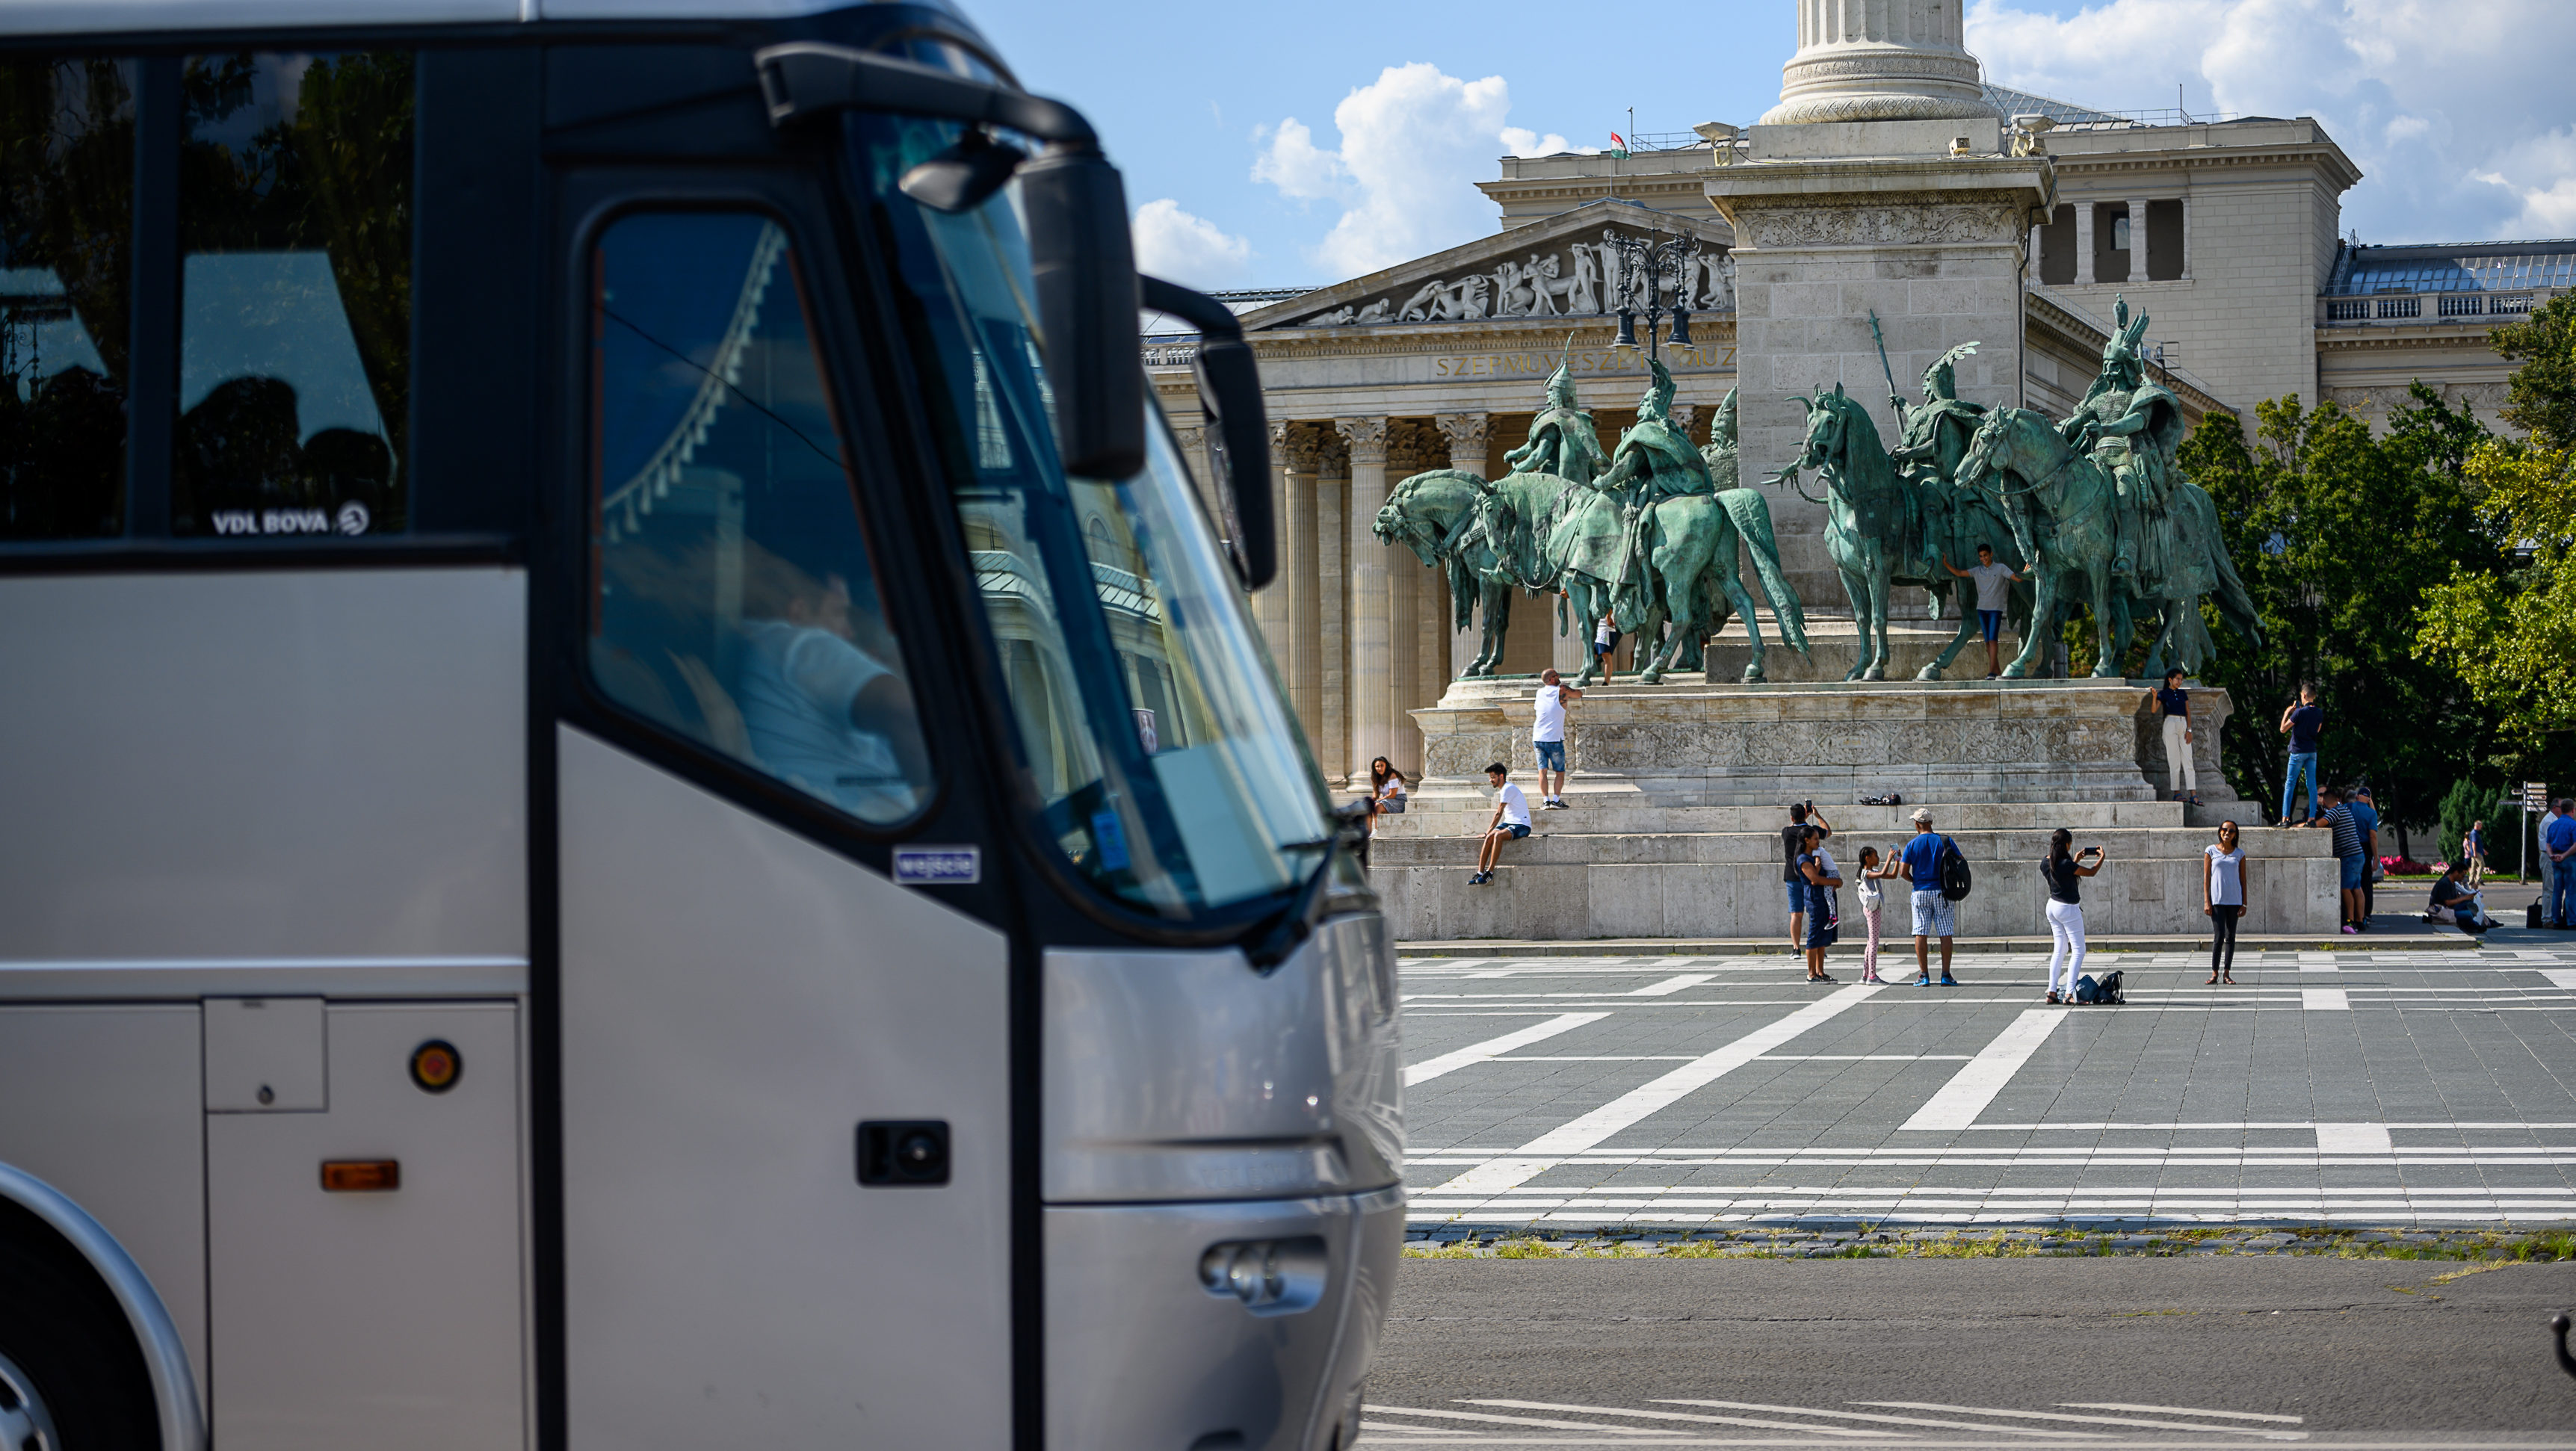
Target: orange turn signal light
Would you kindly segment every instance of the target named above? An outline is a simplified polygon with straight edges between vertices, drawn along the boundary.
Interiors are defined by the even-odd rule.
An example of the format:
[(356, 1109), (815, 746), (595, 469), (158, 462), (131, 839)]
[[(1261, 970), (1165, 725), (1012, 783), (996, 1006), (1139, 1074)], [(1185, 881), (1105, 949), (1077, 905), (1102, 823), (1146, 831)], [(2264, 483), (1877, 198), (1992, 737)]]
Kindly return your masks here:
[(379, 1160), (324, 1161), (321, 1166), (321, 1186), (327, 1192), (376, 1192), (397, 1190), (400, 1186), (400, 1168), (398, 1160)]

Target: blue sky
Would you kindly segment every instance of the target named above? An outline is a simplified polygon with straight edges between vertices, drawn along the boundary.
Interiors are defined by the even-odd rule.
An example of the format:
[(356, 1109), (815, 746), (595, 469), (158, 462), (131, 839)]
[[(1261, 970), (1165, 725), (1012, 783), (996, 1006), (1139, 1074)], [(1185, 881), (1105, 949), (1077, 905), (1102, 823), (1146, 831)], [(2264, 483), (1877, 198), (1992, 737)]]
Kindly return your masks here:
[[(1491, 232), (1496, 214), (1472, 184), (1494, 176), (1500, 154), (1605, 146), (1618, 130), (1676, 133), (1708, 120), (1749, 123), (1777, 98), (1780, 65), (1796, 47), (1793, 0), (1714, 0), (1694, 6), (1599, 10), (1515, 0), (1437, 6), (1324, 0), (1264, 5), (1144, 0), (961, 0), (1031, 89), (1075, 102), (1099, 125), (1125, 174), (1144, 265), (1200, 286), (1319, 285)], [(2370, 243), (2576, 235), (2576, 90), (2563, 79), (2576, 47), (2576, 0), (1968, 0), (1969, 41), (1994, 81), (2112, 110), (2187, 105), (2191, 110), (2318, 117), (2367, 175), (2344, 199), (2344, 223)]]

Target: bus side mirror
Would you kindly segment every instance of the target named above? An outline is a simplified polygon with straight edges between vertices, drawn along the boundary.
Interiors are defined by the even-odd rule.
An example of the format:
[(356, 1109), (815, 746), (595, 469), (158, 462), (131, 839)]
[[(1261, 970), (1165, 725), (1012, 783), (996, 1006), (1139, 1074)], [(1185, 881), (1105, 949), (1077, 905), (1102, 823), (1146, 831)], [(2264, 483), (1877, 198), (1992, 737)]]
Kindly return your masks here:
[(1141, 354), (1138, 283), (1121, 178), (1096, 147), (1051, 145), (1019, 170), (1047, 376), (1055, 399), (1056, 429), (1063, 466), (1071, 476), (1124, 481), (1145, 467), (1147, 386)]
[(1247, 590), (1259, 590), (1276, 576), (1276, 531), (1272, 508), (1268, 430), (1256, 361), (1235, 315), (1217, 300), (1155, 277), (1139, 278), (1143, 306), (1188, 321), (1201, 335), (1194, 366), (1208, 423), (1207, 433), (1236, 568)]
[(1016, 89), (892, 57), (821, 42), (795, 42), (762, 49), (753, 57), (771, 123), (782, 128), (813, 116), (858, 109), (927, 116), (1019, 132), (1048, 143), (1035, 159), (1014, 166), (1010, 148), (953, 147), (908, 173), (904, 190), (926, 205), (959, 208), (1016, 171), (1022, 186), (1046, 368), (1054, 396), (1059, 450), (1065, 471), (1080, 477), (1123, 481), (1143, 468), (1146, 455), (1146, 401), (1132, 245), (1120, 174), (1105, 160), (1091, 126), (1073, 108)]

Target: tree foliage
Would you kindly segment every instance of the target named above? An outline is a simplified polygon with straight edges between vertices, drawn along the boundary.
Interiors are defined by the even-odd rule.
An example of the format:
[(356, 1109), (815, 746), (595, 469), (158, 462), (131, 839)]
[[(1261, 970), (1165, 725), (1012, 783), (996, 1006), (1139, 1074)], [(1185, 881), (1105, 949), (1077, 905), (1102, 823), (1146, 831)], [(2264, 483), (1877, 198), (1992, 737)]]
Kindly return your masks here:
[(2450, 783), (2487, 767), (2494, 740), (2493, 718), (2472, 699), (2450, 658), (2416, 650), (2419, 615), (2427, 588), (2462, 575), (2494, 577), (2506, 559), (2476, 506), (2464, 467), (2488, 435), (2476, 418), (2418, 384), (2383, 436), (2330, 402), (2308, 410), (2296, 395), (2258, 404), (2252, 438), (2232, 415), (2207, 416), (2181, 449), (2183, 471), (2213, 495), (2226, 545), (2265, 622), (2266, 643), (2257, 651), (2221, 633), (2226, 642), (2205, 678), (2228, 689), (2239, 713), (2226, 735), (2224, 768), (2239, 793), (2274, 810), (2287, 762), (2277, 719), (2304, 679), (2317, 682), (2327, 713), (2320, 764), (2328, 780), (2368, 779), (2391, 826), (2429, 820)]
[(2576, 296), (2561, 296), (2523, 323), (2494, 330), (2496, 351), (2522, 362), (2510, 381), (2505, 419), (2529, 431), (2528, 441), (2487, 439), (2468, 454), (2464, 470), (2477, 492), (2477, 508), (2487, 529), (2515, 547), (2516, 566), (2503, 572), (2462, 567), (2430, 588), (2415, 644), (2418, 655), (2448, 663), (2527, 755), (2565, 750), (2567, 734), (2576, 728)]

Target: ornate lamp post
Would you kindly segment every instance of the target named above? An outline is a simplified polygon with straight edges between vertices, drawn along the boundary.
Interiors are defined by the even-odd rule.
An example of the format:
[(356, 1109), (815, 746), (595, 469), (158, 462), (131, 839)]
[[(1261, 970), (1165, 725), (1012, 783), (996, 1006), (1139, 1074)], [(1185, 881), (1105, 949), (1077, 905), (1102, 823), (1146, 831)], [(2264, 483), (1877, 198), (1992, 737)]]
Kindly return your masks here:
[(1641, 313), (1647, 324), (1646, 347), (1651, 357), (1660, 357), (1656, 329), (1659, 318), (1668, 311), (1673, 319), (1669, 335), (1659, 341), (1677, 347), (1693, 346), (1683, 280), (1697, 271), (1701, 248), (1697, 237), (1670, 236), (1657, 241), (1616, 233), (1605, 235), (1605, 242), (1619, 257), (1619, 287), (1615, 298), (1617, 327), (1614, 348), (1637, 348), (1636, 322)]

